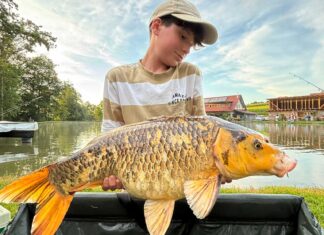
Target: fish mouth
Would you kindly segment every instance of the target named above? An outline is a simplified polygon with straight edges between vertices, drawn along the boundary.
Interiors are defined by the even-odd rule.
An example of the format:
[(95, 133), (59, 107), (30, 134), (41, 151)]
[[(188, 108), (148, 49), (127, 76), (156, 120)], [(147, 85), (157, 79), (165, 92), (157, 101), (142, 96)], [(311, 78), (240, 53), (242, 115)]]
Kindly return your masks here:
[(278, 158), (279, 158), (277, 162), (276, 163), (273, 168), (273, 172), (276, 176), (281, 177), (282, 177), (290, 172), (296, 167), (297, 163), (297, 161), (296, 160), (291, 158), (287, 155), (283, 153), (281, 154), (280, 154)]

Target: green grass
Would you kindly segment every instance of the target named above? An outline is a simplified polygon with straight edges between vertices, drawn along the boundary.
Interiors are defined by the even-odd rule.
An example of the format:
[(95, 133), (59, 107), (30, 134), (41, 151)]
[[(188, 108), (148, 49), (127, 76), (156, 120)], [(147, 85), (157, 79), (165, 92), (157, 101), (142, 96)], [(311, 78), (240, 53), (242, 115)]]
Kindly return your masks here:
[(310, 210), (318, 220), (322, 227), (324, 226), (324, 188), (302, 188), (294, 187), (274, 186), (267, 186), (269, 187), (255, 188), (222, 188), (221, 191), (223, 193), (246, 193), (269, 194), (289, 194), (303, 197), (305, 200)]
[[(10, 211), (11, 217), (12, 218), (13, 218), (17, 211), (19, 206), (19, 204), (15, 203), (6, 204), (4, 203), (0, 203), (0, 205), (4, 207), (5, 208)], [(6, 185), (13, 181), (15, 178), (11, 176), (7, 176), (3, 177), (0, 177), (0, 189), (4, 187)]]
[[(220, 193), (245, 193), (268, 194), (289, 194), (304, 197), (305, 200), (310, 210), (318, 220), (322, 227), (324, 226), (324, 188), (303, 188), (293, 187), (271, 186), (266, 187), (258, 188), (239, 188), (235, 187), (229, 188), (222, 188)], [(8, 204), (0, 203), (4, 207), (8, 209), (11, 213), (11, 217), (14, 217), (18, 209), (19, 205), (14, 203)], [(2, 188), (9, 183), (13, 181), (14, 177), (0, 177), (0, 188)], [(96, 187), (96, 188), (84, 190), (84, 192), (102, 192), (101, 187)]]
[(262, 102), (258, 103), (254, 103), (246, 105), (248, 111), (253, 112), (259, 115), (263, 115), (267, 116), (268, 114), (269, 108), (269, 104), (266, 102)]
[[(324, 121), (307, 121), (301, 120), (293, 122), (283, 121), (266, 120), (263, 121), (259, 120), (253, 120), (253, 122), (258, 123), (275, 123), (281, 125), (286, 125), (290, 124), (295, 125), (324, 125)], [(243, 120), (241, 120), (239, 121), (236, 122), (250, 122), (252, 121)]]

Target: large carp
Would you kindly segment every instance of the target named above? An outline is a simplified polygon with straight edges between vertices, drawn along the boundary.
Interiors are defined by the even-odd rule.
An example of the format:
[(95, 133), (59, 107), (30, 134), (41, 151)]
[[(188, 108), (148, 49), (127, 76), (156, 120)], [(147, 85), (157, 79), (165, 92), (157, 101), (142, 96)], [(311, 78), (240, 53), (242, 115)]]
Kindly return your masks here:
[(68, 159), (52, 164), (19, 179), (0, 190), (0, 202), (33, 202), (38, 204), (32, 227), (32, 234), (54, 234), (61, 223), (72, 200), (74, 193), (85, 188), (102, 185), (103, 179), (110, 175), (116, 175), (121, 181), (128, 193), (139, 198), (146, 199), (144, 207), (145, 220), (150, 234), (165, 234), (170, 223), (174, 208), (174, 201), (185, 197), (190, 207), (197, 218), (205, 218), (214, 206), (219, 191), (221, 178), (232, 179), (237, 179), (253, 175), (274, 175), (282, 177), (296, 166), (296, 161), (291, 159), (277, 148), (269, 143), (268, 139), (261, 134), (239, 125), (231, 123), (215, 117), (207, 116), (198, 117), (162, 117), (136, 124), (122, 126), (92, 140), (86, 147), (75, 153)]

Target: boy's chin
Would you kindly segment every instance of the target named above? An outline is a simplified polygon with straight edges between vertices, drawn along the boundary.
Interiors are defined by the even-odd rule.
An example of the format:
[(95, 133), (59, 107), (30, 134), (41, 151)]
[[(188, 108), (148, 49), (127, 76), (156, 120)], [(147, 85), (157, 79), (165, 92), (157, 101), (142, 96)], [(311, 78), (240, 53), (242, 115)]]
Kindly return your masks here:
[(183, 61), (175, 61), (170, 63), (169, 62), (168, 66), (173, 67), (175, 67), (181, 63)]
[(175, 67), (181, 63), (182, 63), (182, 60), (167, 60), (169, 61), (164, 61), (164, 65), (168, 67)]

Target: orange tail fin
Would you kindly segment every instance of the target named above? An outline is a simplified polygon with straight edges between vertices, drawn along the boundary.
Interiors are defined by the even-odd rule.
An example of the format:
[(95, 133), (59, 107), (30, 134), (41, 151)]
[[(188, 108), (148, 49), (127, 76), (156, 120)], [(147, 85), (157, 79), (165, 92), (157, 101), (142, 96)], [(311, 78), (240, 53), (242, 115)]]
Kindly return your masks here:
[(33, 235), (53, 235), (61, 223), (68, 209), (73, 198), (73, 195), (64, 195), (57, 191), (54, 185), (51, 184), (48, 179), (49, 173), (48, 166), (23, 177), (17, 180), (0, 190), (0, 202), (10, 203), (11, 202), (20, 202), (37, 203), (36, 212), (33, 222), (31, 231)]

